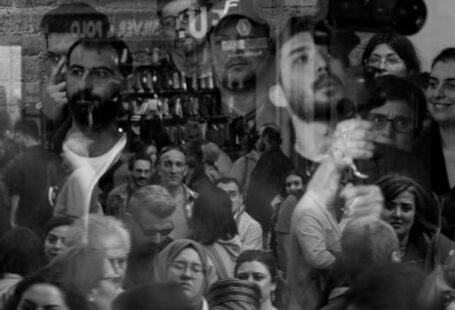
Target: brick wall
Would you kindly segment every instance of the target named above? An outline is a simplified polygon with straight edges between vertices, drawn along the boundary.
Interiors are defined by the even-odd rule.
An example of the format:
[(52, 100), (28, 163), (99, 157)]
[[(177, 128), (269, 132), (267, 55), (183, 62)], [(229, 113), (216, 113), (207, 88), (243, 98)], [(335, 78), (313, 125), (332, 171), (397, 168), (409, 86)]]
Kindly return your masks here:
[[(43, 77), (48, 74), (43, 66), (42, 61), (44, 46), (44, 41), (39, 32), (39, 24), (42, 17), (47, 11), (61, 3), (72, 2), (68, 0), (0, 0), (0, 47), (21, 46), (21, 52), (13, 61), (21, 63), (11, 64), (10, 50), (0, 58), (0, 64), (5, 64), (0, 69), (7, 72), (0, 73), (0, 84), (6, 88), (7, 100), (8, 105), (19, 105), (33, 108), (40, 99), (41, 88)], [(160, 39), (158, 24), (156, 17), (156, 0), (84, 0), (89, 4), (107, 15), (116, 32), (123, 36), (135, 53), (135, 60), (140, 62), (146, 59), (146, 49), (151, 47), (158, 42), (163, 43)], [(262, 12), (271, 25), (272, 32), (276, 32), (289, 15), (301, 13), (314, 7), (318, 0), (260, 0)], [(20, 74), (11, 73), (13, 66), (15, 71), (19, 70)], [(21, 100), (16, 99), (21, 96)]]

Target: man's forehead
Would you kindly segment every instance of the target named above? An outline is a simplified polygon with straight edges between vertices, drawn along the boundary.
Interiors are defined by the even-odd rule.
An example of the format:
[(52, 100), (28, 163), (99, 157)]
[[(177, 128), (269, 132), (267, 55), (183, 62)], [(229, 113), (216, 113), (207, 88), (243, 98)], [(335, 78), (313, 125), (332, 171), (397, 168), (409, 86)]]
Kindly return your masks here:
[(238, 193), (238, 187), (236, 183), (234, 182), (228, 182), (224, 183), (220, 183), (216, 186), (226, 191), (237, 191)]
[(185, 156), (181, 151), (175, 150), (171, 150), (161, 155), (161, 160), (164, 161), (168, 161), (177, 162), (181, 161), (185, 162)]
[(77, 41), (78, 37), (76, 34), (68, 33), (50, 33), (47, 37), (47, 50), (50, 52), (60, 55), (66, 55), (70, 47)]
[(107, 47), (100, 48), (94, 47), (88, 47), (81, 44), (75, 47), (71, 53), (69, 61), (69, 65), (79, 65), (87, 68), (98, 67), (106, 67), (114, 69), (118, 68), (119, 59), (117, 54), (113, 48)]
[(199, 0), (172, 0), (174, 1), (169, 1), (169, 3), (164, 6), (162, 10), (162, 15), (166, 17), (167, 16), (174, 16), (183, 11), (187, 9), (196, 9), (201, 7), (198, 1)]
[(301, 50), (314, 48), (315, 46), (314, 37), (313, 39), (312, 33), (308, 31), (309, 32), (300, 32), (296, 34), (291, 37), (285, 42), (283, 43), (282, 50), (283, 53), (288, 53), (292, 52), (296, 50), (300, 51)]

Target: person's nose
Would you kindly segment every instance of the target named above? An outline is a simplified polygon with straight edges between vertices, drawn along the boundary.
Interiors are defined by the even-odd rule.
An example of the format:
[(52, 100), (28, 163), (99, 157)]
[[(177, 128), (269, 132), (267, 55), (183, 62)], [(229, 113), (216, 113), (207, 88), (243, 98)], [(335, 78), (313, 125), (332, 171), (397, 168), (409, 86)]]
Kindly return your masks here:
[(325, 73), (327, 73), (329, 69), (329, 62), (328, 57), (324, 55), (320, 52), (316, 52), (315, 59), (315, 69), (318, 74)]
[(445, 96), (445, 88), (443, 83), (441, 83), (437, 88), (435, 92), (437, 98), (444, 98)]
[(54, 247), (57, 249), (64, 249), (65, 247), (65, 246), (62, 239), (58, 239), (56, 242)]
[(393, 216), (399, 218), (403, 217), (402, 216), (402, 209), (400, 207), (396, 207), (394, 210)]
[(389, 120), (388, 120), (381, 132), (382, 132), (383, 135), (389, 138), (392, 138), (394, 135), (394, 130), (392, 124), (393, 123)]
[(80, 85), (82, 89), (87, 90), (91, 90), (93, 87), (93, 80), (91, 75), (89, 71), (85, 71), (81, 79)]

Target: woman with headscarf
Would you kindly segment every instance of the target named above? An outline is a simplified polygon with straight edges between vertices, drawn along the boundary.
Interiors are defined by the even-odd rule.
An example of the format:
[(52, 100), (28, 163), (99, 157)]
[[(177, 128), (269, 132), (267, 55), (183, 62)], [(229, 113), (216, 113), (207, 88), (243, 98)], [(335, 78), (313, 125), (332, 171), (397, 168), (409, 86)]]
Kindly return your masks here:
[(191, 305), (194, 310), (208, 310), (208, 305), (206, 301), (203, 297), (212, 283), (216, 281), (216, 278), (213, 267), (208, 258), (204, 248), (195, 241), (185, 239), (181, 239), (173, 242), (166, 247), (156, 256), (153, 266), (153, 282), (175, 282), (180, 285), (185, 295), (190, 301)]

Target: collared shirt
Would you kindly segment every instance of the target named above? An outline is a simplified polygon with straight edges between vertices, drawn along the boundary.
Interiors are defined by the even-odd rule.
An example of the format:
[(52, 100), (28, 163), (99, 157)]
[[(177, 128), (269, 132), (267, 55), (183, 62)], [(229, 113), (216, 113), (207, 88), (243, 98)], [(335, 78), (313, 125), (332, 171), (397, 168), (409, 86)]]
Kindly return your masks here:
[(263, 233), (261, 225), (256, 221), (247, 213), (244, 210), (245, 206), (243, 205), (234, 216), (237, 226), (240, 239), (242, 243), (241, 251), (248, 250), (263, 250)]
[(175, 201), (177, 205), (175, 212), (172, 214), (171, 219), (174, 225), (174, 229), (169, 236), (174, 240), (183, 239), (190, 237), (190, 228), (189, 223), (192, 216), (193, 210), (193, 205), (198, 195), (197, 193), (193, 191), (184, 184), (182, 184), (184, 193), (183, 197), (176, 197)]
[(127, 211), (130, 198), (137, 189), (138, 187), (132, 181), (123, 184), (112, 189), (108, 196), (106, 204), (106, 214), (109, 215), (114, 216), (118, 218), (123, 218), (123, 217)]

